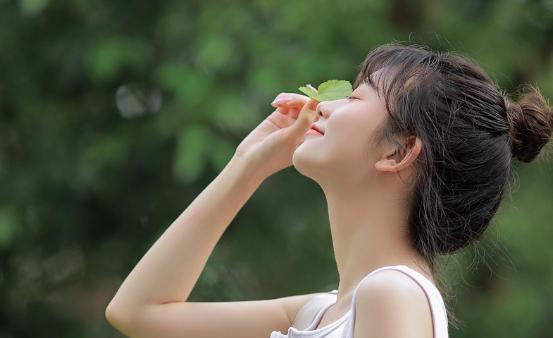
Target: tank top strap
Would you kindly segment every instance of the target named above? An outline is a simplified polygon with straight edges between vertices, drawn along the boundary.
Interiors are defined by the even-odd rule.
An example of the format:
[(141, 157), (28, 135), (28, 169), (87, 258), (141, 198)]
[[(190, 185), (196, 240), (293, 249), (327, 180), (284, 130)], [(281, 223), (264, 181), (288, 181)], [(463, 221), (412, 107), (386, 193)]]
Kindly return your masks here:
[(391, 266), (386, 266), (378, 268), (372, 271), (364, 277), (360, 281), (355, 288), (352, 297), (351, 312), (347, 323), (343, 331), (342, 338), (353, 338), (354, 325), (355, 321), (355, 303), (357, 291), (363, 281), (376, 272), (386, 269), (391, 269), (403, 272), (416, 282), (423, 290), (430, 304), (432, 319), (433, 333), (433, 338), (449, 338), (448, 331), (448, 324), (446, 308), (439, 291), (433, 283), (417, 271), (404, 265), (395, 265)]
[(330, 306), (336, 301), (337, 289), (335, 289), (316, 296), (311, 299), (307, 302), (299, 309), (295, 319), (294, 318), (293, 327), (297, 329), (302, 330), (312, 327), (315, 321), (317, 321), (324, 311), (324, 310)]

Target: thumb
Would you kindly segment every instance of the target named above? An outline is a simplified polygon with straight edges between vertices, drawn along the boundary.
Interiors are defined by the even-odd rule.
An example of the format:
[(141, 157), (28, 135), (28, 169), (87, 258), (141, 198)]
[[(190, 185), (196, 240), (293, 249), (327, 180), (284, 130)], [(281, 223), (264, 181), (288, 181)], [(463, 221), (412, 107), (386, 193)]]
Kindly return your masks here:
[(292, 125), (288, 127), (288, 136), (294, 138), (303, 136), (306, 132), (316, 120), (316, 108), (319, 103), (318, 101), (313, 99), (309, 99), (304, 105), (300, 111), (296, 120)]

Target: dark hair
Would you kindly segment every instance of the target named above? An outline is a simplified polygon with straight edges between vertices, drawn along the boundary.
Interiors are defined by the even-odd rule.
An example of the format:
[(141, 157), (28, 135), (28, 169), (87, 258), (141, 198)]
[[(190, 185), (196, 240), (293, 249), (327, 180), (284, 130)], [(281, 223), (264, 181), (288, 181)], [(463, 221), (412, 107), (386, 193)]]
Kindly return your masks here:
[[(435, 262), (439, 254), (449, 254), (467, 246), (482, 234), (497, 210), (508, 183), (513, 157), (525, 162), (531, 162), (549, 140), (553, 129), (553, 114), (549, 105), (536, 87), (527, 86), (518, 103), (513, 102), (490, 78), (482, 68), (462, 56), (449, 52), (432, 51), (428, 47), (412, 44), (388, 43), (371, 51), (361, 65), (353, 88), (365, 82), (373, 85), (384, 98), (389, 117), (375, 135), (375, 142), (386, 140), (403, 150), (402, 137), (414, 135), (421, 139), (424, 147), (416, 160), (416, 176), (411, 193), (408, 197), (410, 210), (408, 221), (410, 238), (414, 246), (426, 259), (435, 275)], [(372, 79), (371, 74), (381, 69), (379, 76)]]

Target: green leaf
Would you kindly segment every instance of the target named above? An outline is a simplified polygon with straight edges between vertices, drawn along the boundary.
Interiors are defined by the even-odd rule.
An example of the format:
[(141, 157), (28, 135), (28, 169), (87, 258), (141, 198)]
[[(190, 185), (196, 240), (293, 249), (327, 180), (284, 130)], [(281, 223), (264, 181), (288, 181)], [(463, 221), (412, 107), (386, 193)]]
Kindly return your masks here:
[(333, 100), (342, 99), (352, 94), (352, 86), (349, 81), (341, 80), (329, 80), (319, 85), (318, 90), (319, 97), (319, 101), (326, 101)]
[(345, 80), (329, 80), (319, 85), (319, 86), (316, 90), (310, 85), (299, 87), (299, 90), (310, 97), (320, 102), (325, 101), (336, 100), (344, 98), (347, 96), (351, 95), (353, 90), (350, 82)]
[(312, 98), (316, 98), (318, 94), (318, 92), (311, 87), (301, 86), (303, 87), (299, 87), (299, 90), (303, 92), (305, 94)]

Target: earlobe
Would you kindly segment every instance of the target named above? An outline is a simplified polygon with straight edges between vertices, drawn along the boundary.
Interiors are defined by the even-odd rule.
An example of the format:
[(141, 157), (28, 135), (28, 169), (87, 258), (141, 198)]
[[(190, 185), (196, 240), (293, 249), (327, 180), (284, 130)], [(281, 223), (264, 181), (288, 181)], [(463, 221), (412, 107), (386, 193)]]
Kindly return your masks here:
[(374, 164), (376, 170), (381, 171), (392, 171), (390, 172), (396, 171), (397, 162), (393, 159), (383, 159), (378, 161)]
[(385, 171), (394, 172), (398, 170), (398, 163), (396, 160), (398, 152), (398, 151), (397, 147), (394, 151), (386, 155), (385, 159), (378, 160), (375, 164), (375, 169), (379, 171)]

